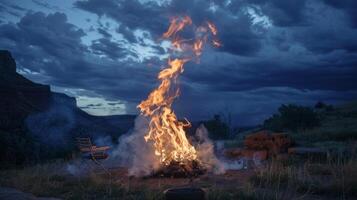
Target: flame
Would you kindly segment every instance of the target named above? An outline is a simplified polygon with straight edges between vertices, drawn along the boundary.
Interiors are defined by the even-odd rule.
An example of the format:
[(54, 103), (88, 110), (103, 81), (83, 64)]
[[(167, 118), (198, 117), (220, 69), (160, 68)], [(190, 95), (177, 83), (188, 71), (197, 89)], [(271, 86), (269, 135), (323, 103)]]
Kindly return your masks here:
[(176, 33), (182, 30), (187, 25), (191, 25), (192, 23), (192, 21), (190, 17), (186, 16), (183, 18), (174, 17), (171, 21), (171, 23), (167, 31), (163, 35), (164, 38), (168, 38), (173, 35), (176, 35)]
[[(184, 72), (184, 64), (191, 60), (192, 56), (183, 55), (181, 58), (169, 59), (167, 67), (162, 70), (158, 75), (158, 79), (161, 81), (159, 86), (150, 93), (147, 99), (141, 102), (138, 106), (142, 115), (146, 116), (150, 119), (148, 132), (143, 139), (148, 142), (152, 142), (155, 150), (155, 155), (159, 157), (162, 164), (167, 165), (173, 161), (181, 163), (189, 161), (197, 160), (197, 151), (187, 138), (184, 129), (185, 127), (190, 126), (190, 122), (185, 118), (186, 122), (182, 122), (178, 120), (176, 115), (171, 107), (174, 101), (179, 95), (180, 91), (177, 82), (178, 76)], [(212, 23), (207, 23), (208, 28), (206, 27), (201, 26), (196, 29), (196, 35), (193, 43), (191, 38), (185, 40), (179, 37), (178, 33), (184, 29), (187, 25), (192, 25), (192, 21), (189, 16), (172, 18), (168, 30), (164, 33), (162, 37), (171, 41), (171, 45), (175, 51), (183, 51), (182, 46), (185, 45), (191, 46), (192, 52), (196, 58), (202, 54), (203, 47), (208, 37), (208, 29), (210, 30), (213, 36), (216, 36), (217, 31)]]
[[(218, 32), (216, 27), (213, 23), (209, 22), (207, 22), (207, 25), (211, 32), (214, 36), (217, 36)], [(222, 45), (218, 39), (216, 38), (215, 37), (212, 41), (213, 46), (217, 47), (221, 47)]]
[(202, 51), (203, 44), (203, 40), (199, 39), (194, 43), (193, 48), (193, 50), (196, 56), (199, 57), (201, 55)]
[(222, 45), (219, 40), (215, 39), (212, 41), (212, 44), (216, 47), (221, 47)]
[(212, 23), (211, 22), (207, 22), (207, 24), (210, 30), (215, 37), (218, 33), (216, 26)]

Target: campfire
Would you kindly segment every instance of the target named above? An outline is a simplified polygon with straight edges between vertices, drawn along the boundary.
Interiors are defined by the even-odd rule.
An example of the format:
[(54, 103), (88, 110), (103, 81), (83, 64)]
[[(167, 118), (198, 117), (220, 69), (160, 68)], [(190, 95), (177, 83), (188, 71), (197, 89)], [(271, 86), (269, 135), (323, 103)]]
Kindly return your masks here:
[[(146, 142), (152, 144), (155, 150), (155, 154), (159, 159), (161, 167), (155, 174), (162, 176), (193, 176), (201, 174), (205, 171), (198, 157), (197, 151), (187, 138), (184, 128), (190, 126), (190, 122), (185, 118), (185, 122), (179, 121), (172, 107), (174, 100), (180, 95), (180, 91), (178, 83), (178, 78), (184, 71), (184, 65), (189, 61), (194, 60), (198, 61), (203, 49), (205, 43), (210, 42), (215, 48), (221, 45), (217, 37), (217, 30), (214, 24), (210, 22), (206, 22), (199, 26), (194, 26), (189, 16), (172, 18), (168, 30), (163, 34), (162, 38), (171, 42), (170, 55), (168, 59), (168, 63), (166, 68), (159, 72), (158, 77), (160, 82), (159, 86), (150, 93), (147, 99), (142, 101), (138, 106), (142, 115), (149, 119), (149, 129), (144, 138)], [(193, 34), (194, 38), (182, 38), (180, 32), (190, 27)]]

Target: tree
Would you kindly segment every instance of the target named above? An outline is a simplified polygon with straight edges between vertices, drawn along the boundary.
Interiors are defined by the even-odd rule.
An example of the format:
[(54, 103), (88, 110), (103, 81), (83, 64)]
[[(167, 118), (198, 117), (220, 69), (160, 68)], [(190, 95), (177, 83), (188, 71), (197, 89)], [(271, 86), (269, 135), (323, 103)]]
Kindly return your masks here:
[(270, 118), (264, 121), (264, 127), (270, 130), (277, 131), (292, 130), (290, 131), (304, 130), (312, 128), (318, 126), (320, 123), (320, 119), (319, 121), (318, 115), (312, 108), (290, 104), (291, 105), (283, 105), (279, 107), (278, 112), (280, 113), (274, 115)]
[(209, 120), (203, 123), (209, 132), (209, 135), (211, 139), (227, 139), (229, 136), (229, 129), (228, 125), (221, 120), (221, 116), (217, 114), (215, 115), (214, 115), (213, 119)]
[(326, 104), (321, 101), (318, 101), (315, 105), (315, 109), (322, 109), (326, 107)]
[(334, 109), (333, 105), (329, 105), (324, 103), (320, 101), (316, 103), (314, 108), (320, 110), (329, 111), (333, 111)]

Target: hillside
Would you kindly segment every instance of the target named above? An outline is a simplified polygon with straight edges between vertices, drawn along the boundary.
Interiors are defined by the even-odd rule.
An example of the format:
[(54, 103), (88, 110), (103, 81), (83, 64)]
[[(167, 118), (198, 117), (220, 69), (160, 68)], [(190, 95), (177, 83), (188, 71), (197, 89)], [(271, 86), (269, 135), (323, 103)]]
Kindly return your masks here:
[(22, 122), (28, 115), (32, 113), (46, 110), (49, 106), (51, 101), (51, 96), (50, 87), (45, 85), (34, 83), (17, 73), (16, 72), (16, 65), (15, 61), (11, 56), (10, 52), (1, 50), (0, 53), (0, 121), (0, 130), (12, 130), (17, 129), (21, 126)]
[(322, 147), (330, 149), (335, 149), (340, 151), (344, 151), (343, 150), (357, 141), (357, 101), (346, 103), (341, 105), (337, 105), (331, 109), (332, 108), (324, 109), (317, 109), (316, 111), (321, 119), (320, 126), (312, 129), (301, 132), (293, 133), (292, 134), (297, 141), (297, 142), (305, 145), (312, 146)]
[(92, 116), (83, 111), (76, 106), (76, 99), (68, 96), (64, 94), (52, 92), (49, 86), (32, 82), (16, 72), (16, 63), (9, 52), (1, 49), (0, 54), (0, 151), (3, 152), (0, 158), (0, 162), (5, 161), (18, 164), (28, 161), (41, 160), (65, 155), (69, 155), (71, 151), (75, 149), (74, 142), (75, 137), (80, 136), (91, 136), (93, 139), (106, 137), (115, 142), (120, 135), (125, 133), (133, 126), (135, 117), (134, 115), (100, 116)]

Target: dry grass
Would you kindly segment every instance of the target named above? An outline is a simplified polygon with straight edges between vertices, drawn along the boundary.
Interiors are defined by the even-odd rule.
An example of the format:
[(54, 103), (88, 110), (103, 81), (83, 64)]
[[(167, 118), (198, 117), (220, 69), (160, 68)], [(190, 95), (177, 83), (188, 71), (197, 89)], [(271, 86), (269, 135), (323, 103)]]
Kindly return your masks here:
[(287, 165), (279, 161), (273, 161), (265, 168), (257, 172), (251, 179), (252, 184), (257, 188), (262, 188), (275, 192), (275, 199), (286, 199), (288, 194), (289, 195), (302, 198), (312, 195), (319, 195), (328, 196), (336, 198), (345, 199), (348, 197), (356, 197), (357, 193), (357, 159), (341, 160), (337, 160), (320, 163), (308, 162), (298, 165)]
[(136, 188), (124, 187), (123, 185), (111, 182), (107, 174), (99, 174), (91, 173), (85, 176), (77, 176), (77, 177), (70, 175), (64, 171), (63, 163), (56, 162), (56, 163), (37, 165), (32, 167), (16, 170), (8, 170), (0, 172), (0, 185), (2, 186), (13, 187), (23, 191), (31, 193), (37, 196), (46, 197), (55, 197), (72, 200), (85, 199), (162, 199), (161, 191), (150, 190), (150, 191), (144, 188)]
[(240, 187), (233, 189), (211, 188), (209, 191), (208, 189), (208, 199), (211, 200), (229, 200), (233, 199), (246, 200), (255, 200), (262, 199), (254, 193), (254, 188), (248, 183), (243, 186), (244, 187)]

